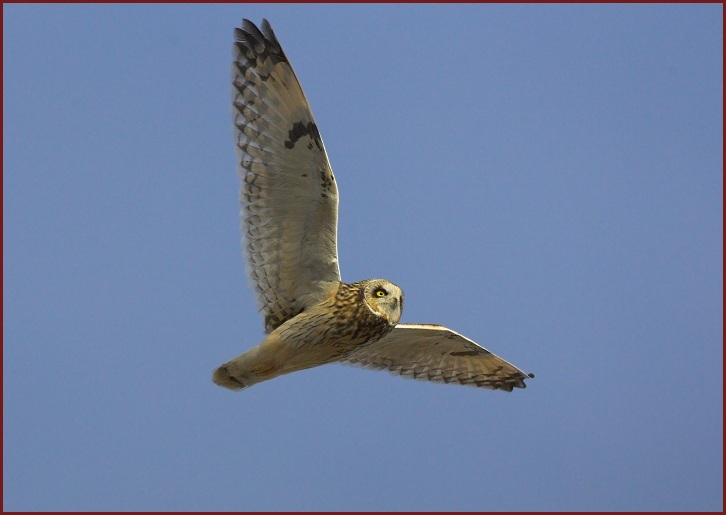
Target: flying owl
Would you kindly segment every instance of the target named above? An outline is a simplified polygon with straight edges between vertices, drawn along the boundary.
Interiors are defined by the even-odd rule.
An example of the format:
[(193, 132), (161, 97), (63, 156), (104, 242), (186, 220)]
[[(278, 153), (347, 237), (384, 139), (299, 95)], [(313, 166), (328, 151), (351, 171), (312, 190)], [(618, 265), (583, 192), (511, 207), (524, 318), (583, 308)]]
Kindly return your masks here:
[(324, 145), (301, 86), (269, 23), (263, 19), (260, 29), (247, 19), (235, 31), (234, 58), (232, 68), (232, 98), (236, 151), (241, 179), (241, 217), (248, 270), (264, 317), (265, 337), (261, 343), (221, 366), (213, 374), (214, 383), (236, 391), (287, 373), (336, 362), (386, 371), (408, 378), (510, 391), (515, 387), (526, 388), (524, 378), (533, 377), (463, 336), (439, 324), (400, 324), (404, 298), (401, 288), (385, 279), (371, 279), (355, 283), (342, 283), (337, 256), (338, 190)]

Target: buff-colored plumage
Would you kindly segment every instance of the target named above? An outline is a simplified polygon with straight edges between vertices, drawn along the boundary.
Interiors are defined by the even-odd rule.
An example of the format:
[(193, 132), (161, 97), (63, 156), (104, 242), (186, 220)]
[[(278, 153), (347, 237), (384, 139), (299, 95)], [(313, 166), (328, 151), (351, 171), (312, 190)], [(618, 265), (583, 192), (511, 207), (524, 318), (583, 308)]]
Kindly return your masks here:
[(403, 306), (403, 293), (398, 286), (380, 278), (349, 284), (341, 282), (337, 253), (337, 223), (338, 191), (326, 151), (301, 86), (268, 22), (263, 20), (260, 31), (250, 20), (244, 20), (241, 29), (236, 29), (232, 70), (232, 101), (237, 154), (242, 183), (241, 197), (243, 229), (248, 271), (257, 292), (267, 334), (263, 342), (216, 369), (213, 379), (216, 384), (236, 390), (288, 373), (334, 362), (390, 371), (404, 377), (511, 391), (513, 387), (524, 388), (527, 374), (468, 339), (440, 325), (399, 324)]

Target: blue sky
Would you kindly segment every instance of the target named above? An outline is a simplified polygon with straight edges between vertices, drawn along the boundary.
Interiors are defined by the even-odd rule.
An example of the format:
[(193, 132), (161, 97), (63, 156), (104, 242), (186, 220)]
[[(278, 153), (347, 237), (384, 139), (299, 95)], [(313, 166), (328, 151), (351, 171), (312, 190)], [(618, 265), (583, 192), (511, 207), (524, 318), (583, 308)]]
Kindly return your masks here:
[[(719, 5), (4, 5), (3, 277), (4, 510), (722, 510), (723, 506), (723, 225), (723, 7)], [(262, 321), (244, 273), (229, 90), (232, 31), (242, 18), (269, 19), (300, 78), (323, 136), (340, 189), (339, 251), (344, 281), (383, 276), (405, 289), (404, 322), (444, 323), (536, 376), (526, 389), (510, 393), (408, 381), (380, 372), (333, 365), (291, 374), (234, 394), (211, 383), (212, 369), (262, 340)]]

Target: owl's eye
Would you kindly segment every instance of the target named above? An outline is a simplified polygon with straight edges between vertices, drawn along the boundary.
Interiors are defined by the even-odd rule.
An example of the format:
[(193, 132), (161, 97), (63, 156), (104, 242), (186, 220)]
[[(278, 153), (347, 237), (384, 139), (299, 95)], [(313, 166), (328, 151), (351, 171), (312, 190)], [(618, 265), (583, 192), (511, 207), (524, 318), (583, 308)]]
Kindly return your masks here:
[(386, 296), (387, 294), (386, 290), (382, 288), (376, 288), (378, 289), (374, 290), (374, 296), (381, 298)]

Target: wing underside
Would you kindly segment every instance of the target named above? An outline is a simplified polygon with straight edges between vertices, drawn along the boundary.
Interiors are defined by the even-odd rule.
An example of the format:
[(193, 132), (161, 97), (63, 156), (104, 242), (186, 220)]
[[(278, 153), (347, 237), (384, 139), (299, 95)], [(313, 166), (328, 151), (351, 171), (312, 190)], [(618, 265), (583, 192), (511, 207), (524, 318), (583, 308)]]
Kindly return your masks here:
[(337, 219), (338, 191), (322, 139), (297, 78), (269, 24), (264, 19), (260, 30), (250, 20), (244, 20), (241, 29), (235, 29), (234, 58), (232, 68), (232, 100), (237, 159), (242, 182), (241, 194), (241, 216), (248, 273), (254, 285), (265, 320), (265, 328), (268, 333), (321, 298), (330, 287), (340, 281), (337, 253)]
[(515, 388), (526, 388), (524, 380), (535, 376), (526, 373), (465, 337), (443, 326), (422, 324), (398, 324), (391, 333), (376, 342), (361, 348), (344, 359), (343, 363), (378, 370), (386, 370), (401, 377), (444, 383), (449, 383), (509, 391)]

